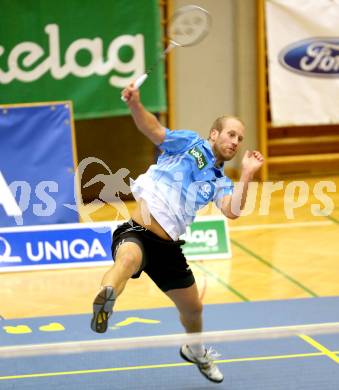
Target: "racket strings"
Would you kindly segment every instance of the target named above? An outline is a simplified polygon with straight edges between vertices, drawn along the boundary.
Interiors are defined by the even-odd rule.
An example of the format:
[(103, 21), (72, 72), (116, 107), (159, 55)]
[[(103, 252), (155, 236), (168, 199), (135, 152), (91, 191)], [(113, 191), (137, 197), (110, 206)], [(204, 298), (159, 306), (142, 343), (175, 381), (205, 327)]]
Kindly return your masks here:
[(195, 44), (203, 39), (207, 35), (210, 25), (210, 16), (207, 11), (200, 7), (196, 6), (187, 6), (180, 9), (174, 15), (168, 26), (168, 33), (170, 40), (179, 46), (189, 46)]

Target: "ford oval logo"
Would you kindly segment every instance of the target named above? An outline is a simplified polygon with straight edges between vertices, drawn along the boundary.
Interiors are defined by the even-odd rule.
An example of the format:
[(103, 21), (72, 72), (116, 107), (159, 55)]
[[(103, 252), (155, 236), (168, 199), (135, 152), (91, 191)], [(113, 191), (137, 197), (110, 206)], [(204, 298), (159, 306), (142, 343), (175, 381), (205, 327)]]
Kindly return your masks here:
[(283, 49), (279, 54), (279, 62), (287, 69), (294, 72), (305, 75), (319, 77), (339, 77), (339, 38), (324, 38), (312, 38), (296, 42)]

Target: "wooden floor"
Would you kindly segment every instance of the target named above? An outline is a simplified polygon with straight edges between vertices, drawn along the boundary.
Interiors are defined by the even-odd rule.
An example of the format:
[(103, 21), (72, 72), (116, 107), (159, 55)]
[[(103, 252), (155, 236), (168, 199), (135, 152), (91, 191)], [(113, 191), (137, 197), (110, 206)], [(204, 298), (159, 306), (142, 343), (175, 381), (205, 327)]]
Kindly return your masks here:
[[(204, 303), (220, 303), (339, 295), (339, 177), (306, 179), (304, 185), (309, 189), (310, 197), (305, 199), (306, 204), (294, 210), (294, 218), (291, 219), (292, 184), (288, 187), (289, 182), (283, 182), (283, 190), (279, 190), (272, 195), (267, 215), (261, 215), (259, 202), (262, 197), (262, 184), (255, 198), (255, 190), (251, 193), (256, 202), (255, 210), (247, 216), (229, 222), (233, 256), (231, 260), (203, 260), (191, 263)], [(92, 300), (98, 290), (105, 267), (83, 269), (42, 271), (0, 274), (0, 282), (1, 302), (0, 313), (5, 319), (53, 315), (87, 313), (91, 311)], [(139, 280), (129, 280), (126, 290), (116, 304), (116, 310), (150, 308), (171, 306), (171, 302), (144, 274)], [(313, 193), (321, 181), (328, 181), (336, 191), (328, 192), (324, 191), (333, 210), (329, 216), (311, 214), (315, 204), (325, 207)], [(117, 218), (114, 207), (107, 206), (92, 214), (93, 220), (108, 220)], [(207, 207), (202, 213), (217, 213), (214, 207)], [(127, 206), (131, 209), (135, 206), (131, 203)], [(299, 196), (296, 192), (294, 200)]]

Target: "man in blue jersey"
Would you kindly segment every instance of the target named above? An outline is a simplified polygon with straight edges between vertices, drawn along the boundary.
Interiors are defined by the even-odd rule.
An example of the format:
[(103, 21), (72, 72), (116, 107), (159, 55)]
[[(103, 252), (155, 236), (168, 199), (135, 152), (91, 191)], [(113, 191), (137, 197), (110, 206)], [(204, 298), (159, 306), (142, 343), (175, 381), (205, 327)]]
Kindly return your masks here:
[[(175, 304), (180, 314), (180, 319), (187, 333), (202, 332), (202, 307), (194, 277), (181, 250), (183, 243), (179, 238), (186, 230), (186, 226), (192, 223), (197, 211), (211, 201), (215, 202), (225, 216), (234, 219), (238, 217), (245, 204), (248, 186), (254, 174), (262, 165), (264, 157), (257, 151), (246, 151), (242, 160), (242, 170), (239, 185), (234, 187), (230, 179), (224, 176), (224, 162), (233, 159), (244, 137), (244, 125), (238, 118), (225, 116), (216, 119), (211, 128), (208, 140), (204, 140), (195, 132), (186, 130), (172, 131), (163, 127), (154, 115), (146, 111), (140, 100), (139, 91), (132, 85), (122, 91), (138, 129), (163, 151), (156, 164), (152, 166), (132, 183), (131, 189), (138, 205), (137, 209), (132, 213), (130, 221), (119, 226), (113, 234), (112, 254), (115, 261), (111, 269), (104, 275), (101, 289), (94, 301), (91, 327), (95, 332), (102, 333), (106, 331), (108, 320), (112, 312), (114, 303), (123, 290), (129, 278), (138, 278), (144, 270), (157, 285)], [(180, 353), (182, 358), (197, 365), (201, 373), (213, 382), (222, 382), (223, 376), (214, 361), (216, 355), (212, 349), (207, 350), (202, 343), (181, 346)]]

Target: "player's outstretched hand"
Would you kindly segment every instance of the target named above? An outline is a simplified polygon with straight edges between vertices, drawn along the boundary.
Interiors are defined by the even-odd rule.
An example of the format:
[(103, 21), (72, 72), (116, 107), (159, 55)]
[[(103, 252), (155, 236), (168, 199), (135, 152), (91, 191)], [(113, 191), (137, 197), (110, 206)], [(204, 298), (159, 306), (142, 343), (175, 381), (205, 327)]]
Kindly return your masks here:
[(246, 172), (252, 175), (257, 171), (259, 170), (262, 165), (264, 161), (264, 159), (262, 155), (259, 151), (249, 151), (247, 150), (244, 155), (244, 156), (242, 160), (242, 169)]

